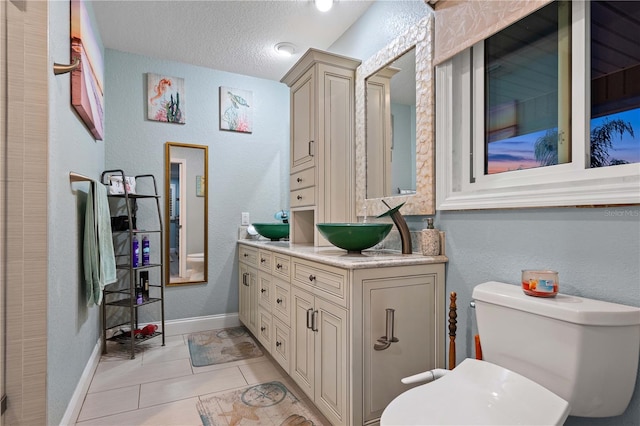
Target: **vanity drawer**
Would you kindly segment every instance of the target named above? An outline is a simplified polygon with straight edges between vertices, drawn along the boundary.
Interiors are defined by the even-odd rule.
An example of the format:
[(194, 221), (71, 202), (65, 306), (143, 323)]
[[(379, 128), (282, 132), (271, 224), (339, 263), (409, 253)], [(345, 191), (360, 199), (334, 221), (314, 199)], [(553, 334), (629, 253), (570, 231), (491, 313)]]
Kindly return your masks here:
[(290, 174), (290, 190), (292, 191), (305, 188), (310, 187), (315, 185), (315, 168), (310, 168), (294, 174)]
[(277, 361), (287, 374), (289, 374), (290, 368), (290, 358), (291, 354), (290, 345), (290, 328), (281, 322), (278, 318), (274, 317), (272, 321), (272, 331), (273, 331), (271, 353), (272, 357)]
[(271, 298), (273, 286), (273, 280), (271, 275), (260, 271), (258, 275), (258, 303), (260, 307), (270, 312), (271, 312)]
[(239, 261), (247, 264), (253, 266), (258, 266), (258, 250), (253, 248), (248, 247), (244, 245), (239, 245)]
[(291, 310), (290, 301), (290, 283), (275, 279), (274, 279), (271, 286), (273, 297), (271, 305), (273, 306), (272, 310), (272, 314), (288, 326), (290, 325)]
[(347, 302), (346, 298), (347, 290), (347, 271), (327, 265), (310, 262), (300, 259), (294, 259), (292, 273), (294, 283), (299, 284), (308, 289), (317, 290), (314, 293), (328, 298), (346, 308)]
[(260, 342), (265, 348), (269, 349), (271, 348), (272, 330), (272, 315), (266, 311), (260, 308), (258, 314), (258, 333), (257, 337)]
[(272, 270), (272, 274), (288, 282), (290, 281), (290, 256), (282, 255), (277, 253), (273, 253)]
[(291, 208), (307, 206), (315, 205), (315, 187), (311, 187), (309, 188), (292, 191), (290, 193), (290, 206)]
[(258, 255), (258, 264), (260, 269), (265, 271), (266, 272), (271, 273), (272, 265), (272, 252), (263, 250), (259, 250)]

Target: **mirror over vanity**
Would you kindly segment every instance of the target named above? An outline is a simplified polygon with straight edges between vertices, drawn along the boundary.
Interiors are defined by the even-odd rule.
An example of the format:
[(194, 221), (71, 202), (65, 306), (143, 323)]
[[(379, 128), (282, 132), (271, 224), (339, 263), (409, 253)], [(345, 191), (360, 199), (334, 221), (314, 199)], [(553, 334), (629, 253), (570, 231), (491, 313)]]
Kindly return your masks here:
[(388, 209), (382, 200), (393, 206), (405, 203), (401, 210), (404, 215), (429, 215), (435, 213), (434, 178), (434, 143), (433, 120), (434, 103), (433, 96), (432, 49), (433, 17), (428, 15), (406, 32), (359, 66), (356, 72), (356, 210), (358, 216), (373, 216), (383, 213)]
[(208, 194), (207, 188), (208, 146), (171, 142), (166, 142), (165, 147), (165, 222), (165, 274), (167, 286), (199, 283), (208, 281), (208, 253), (207, 228)]

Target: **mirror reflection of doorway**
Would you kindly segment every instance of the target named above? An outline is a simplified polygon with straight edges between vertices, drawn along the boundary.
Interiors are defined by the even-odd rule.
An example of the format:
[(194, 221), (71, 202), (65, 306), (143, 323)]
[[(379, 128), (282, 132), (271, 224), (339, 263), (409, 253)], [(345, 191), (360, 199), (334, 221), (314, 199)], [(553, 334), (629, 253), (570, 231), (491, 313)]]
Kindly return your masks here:
[(171, 177), (170, 186), (171, 190), (170, 199), (170, 222), (169, 237), (170, 245), (169, 249), (170, 257), (170, 282), (180, 282), (188, 279), (186, 263), (187, 257), (186, 249), (187, 221), (183, 219), (186, 218), (186, 203), (181, 203), (180, 198), (181, 194), (186, 194), (186, 160), (172, 157), (170, 165), (171, 173)]

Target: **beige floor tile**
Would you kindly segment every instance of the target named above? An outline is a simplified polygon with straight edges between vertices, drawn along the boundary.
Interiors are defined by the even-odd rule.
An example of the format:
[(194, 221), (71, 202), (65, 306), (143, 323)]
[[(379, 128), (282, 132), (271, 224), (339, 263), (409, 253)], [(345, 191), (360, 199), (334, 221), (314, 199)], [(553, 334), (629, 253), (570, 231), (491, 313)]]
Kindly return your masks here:
[(128, 361), (129, 362), (112, 363), (113, 362), (106, 363), (110, 368), (101, 369), (102, 363), (98, 366), (92, 382), (89, 389), (89, 393), (124, 387), (135, 384), (141, 384), (189, 375), (191, 377), (192, 373), (189, 359), (180, 359), (171, 361), (152, 363), (146, 366), (142, 365), (142, 358)]
[(197, 408), (198, 397), (169, 403), (158, 406), (150, 407), (115, 415), (95, 419), (85, 422), (77, 423), (77, 426), (102, 426), (129, 425), (152, 426), (201, 426), (202, 424)]
[(257, 384), (272, 381), (283, 377), (287, 374), (269, 358), (265, 358), (262, 362), (239, 366), (240, 370), (249, 384)]
[(232, 388), (236, 388), (247, 384), (240, 370), (236, 367), (209, 372), (159, 381), (151, 383), (146, 383), (141, 386), (140, 403), (140, 407), (147, 407), (196, 396)]
[(102, 392), (91, 393), (87, 395), (83, 404), (82, 408), (78, 417), (78, 421), (82, 421), (124, 412), (138, 409), (138, 405), (140, 386), (138, 385), (131, 386)]
[(146, 349), (142, 355), (142, 365), (145, 367), (155, 363), (171, 361), (182, 359), (190, 360), (189, 350), (187, 346), (183, 344), (184, 345), (175, 345), (162, 347), (162, 346)]

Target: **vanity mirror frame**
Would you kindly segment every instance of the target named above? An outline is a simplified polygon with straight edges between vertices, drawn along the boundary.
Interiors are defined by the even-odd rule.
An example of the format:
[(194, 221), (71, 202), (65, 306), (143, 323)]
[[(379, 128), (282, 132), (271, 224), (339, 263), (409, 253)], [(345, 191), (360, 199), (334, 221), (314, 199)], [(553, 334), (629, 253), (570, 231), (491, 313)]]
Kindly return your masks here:
[[(165, 249), (164, 253), (165, 257), (165, 286), (179, 286), (203, 283), (208, 281), (208, 181), (208, 146), (204, 145), (191, 144), (176, 142), (165, 142), (165, 197), (165, 242)], [(171, 202), (171, 167), (172, 159), (171, 148), (182, 148), (203, 150), (203, 182), (196, 182), (196, 179), (186, 181), (185, 186), (191, 187), (187, 191), (192, 191), (197, 198), (202, 196), (195, 193), (199, 188), (203, 196), (203, 242), (204, 263), (203, 266), (203, 275), (202, 279), (183, 279), (171, 282), (171, 275), (170, 231), (171, 223), (170, 208)], [(198, 188), (198, 183), (205, 187)]]
[[(405, 203), (401, 210), (404, 215), (435, 215), (434, 145), (434, 92), (433, 69), (433, 14), (429, 14), (370, 58), (364, 61), (356, 70), (355, 90), (356, 100), (356, 211), (358, 216), (376, 216), (388, 210), (382, 200), (393, 206)], [(366, 79), (394, 61), (415, 46), (416, 60), (416, 193), (408, 195), (396, 195), (377, 198), (366, 198)]]

